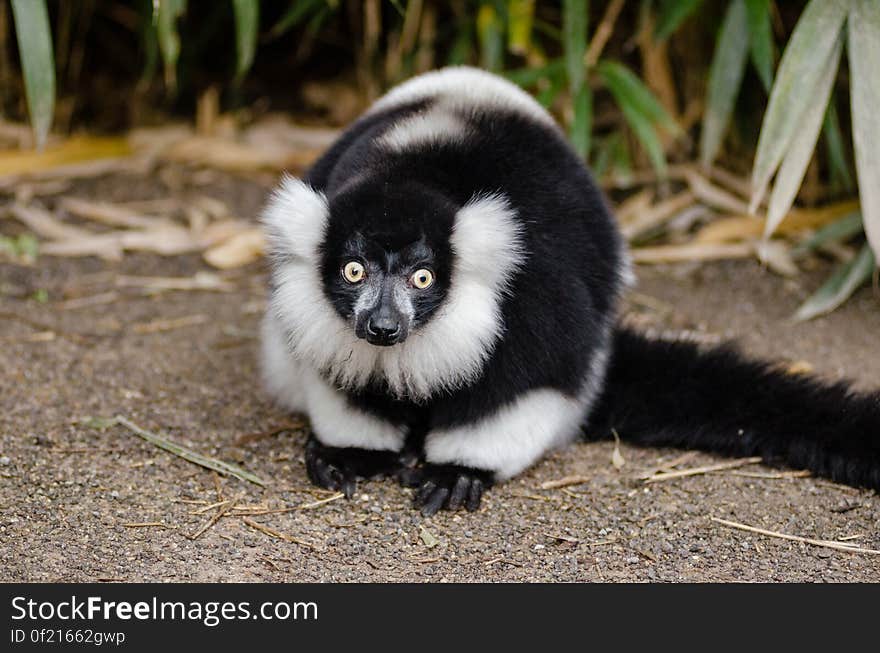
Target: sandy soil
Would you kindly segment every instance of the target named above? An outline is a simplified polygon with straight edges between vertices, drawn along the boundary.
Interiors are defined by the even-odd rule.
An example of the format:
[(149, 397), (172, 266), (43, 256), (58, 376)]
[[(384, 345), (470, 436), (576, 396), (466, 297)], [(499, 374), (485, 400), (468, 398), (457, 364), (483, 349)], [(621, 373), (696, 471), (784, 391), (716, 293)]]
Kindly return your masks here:
[[(206, 267), (196, 256), (169, 258), (132, 254), (116, 265), (94, 260), (41, 259), (35, 267), (0, 266), (0, 581), (879, 581), (880, 557), (841, 552), (730, 529), (709, 519), (717, 517), (802, 536), (827, 539), (851, 537), (864, 546), (880, 548), (880, 496), (811, 478), (761, 478), (776, 471), (759, 465), (646, 485), (639, 474), (682, 455), (680, 451), (621, 447), (626, 463), (619, 472), (611, 463), (613, 443), (580, 444), (548, 458), (526, 474), (489, 492), (478, 514), (441, 514), (426, 520), (411, 509), (409, 492), (386, 480), (363, 485), (353, 501), (334, 500), (312, 508), (250, 517), (252, 521), (300, 541), (290, 542), (249, 526), (239, 517), (225, 516), (194, 540), (190, 539), (215, 513), (192, 514), (221, 497), (274, 508), (297, 507), (329, 496), (308, 486), (302, 462), (303, 431), (295, 429), (242, 442), (242, 435), (264, 432), (290, 420), (267, 402), (257, 382), (255, 331), (264, 302), (264, 269), (258, 264), (229, 274), (235, 292), (170, 292), (150, 297), (123, 290), (115, 302), (70, 309), (67, 300), (112, 291), (116, 275), (190, 275)], [(880, 305), (868, 289), (832, 316), (794, 327), (785, 320), (821, 277), (822, 269), (788, 282), (749, 262), (639, 269), (640, 284), (628, 310), (631, 318), (649, 329), (698, 332), (704, 338), (736, 338), (750, 354), (809, 364), (828, 378), (853, 377), (863, 389), (878, 385), (880, 358), (876, 352)], [(148, 444), (117, 425), (102, 431), (76, 421), (82, 417), (120, 414), (206, 454), (237, 463), (271, 481), (269, 489), (216, 475)], [(168, 191), (145, 179), (118, 177), (79, 184), (74, 194), (116, 200), (156, 197)], [(197, 191), (222, 197), (242, 216), (255, 215), (265, 190), (255, 183), (223, 178)], [(574, 474), (589, 476), (589, 482), (563, 489), (541, 490), (541, 483)], [(194, 324), (143, 334), (137, 325), (183, 317)], [(697, 453), (685, 466), (709, 464), (723, 459)], [(39, 288), (48, 291), (48, 303), (31, 298)], [(125, 526), (134, 523), (159, 523), (165, 526)]]

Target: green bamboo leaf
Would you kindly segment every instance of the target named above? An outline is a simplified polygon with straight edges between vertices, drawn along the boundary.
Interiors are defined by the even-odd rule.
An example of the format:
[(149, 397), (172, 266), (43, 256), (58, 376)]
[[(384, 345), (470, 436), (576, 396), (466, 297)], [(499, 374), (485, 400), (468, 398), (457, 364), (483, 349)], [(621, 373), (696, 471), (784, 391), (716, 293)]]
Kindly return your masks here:
[(477, 33), (481, 51), (481, 62), (483, 67), (491, 71), (497, 71), (501, 69), (503, 63), (504, 49), (504, 31), (503, 21), (492, 4), (485, 3), (480, 6), (477, 16)]
[(43, 148), (53, 119), (55, 98), (55, 70), (51, 31), (45, 0), (12, 0), (12, 7), (29, 112), (36, 148)]
[(157, 19), (157, 34), (164, 65), (166, 85), (173, 90), (176, 86), (176, 68), (180, 53), (180, 38), (177, 28), (177, 22), (180, 16), (185, 12), (187, 0), (159, 0), (159, 7)]
[(810, 237), (793, 249), (792, 253), (797, 256), (801, 256), (817, 249), (827, 244), (843, 242), (863, 232), (861, 212), (856, 210), (823, 227)]
[(771, 25), (770, 6), (770, 0), (744, 0), (746, 6), (751, 59), (765, 88), (769, 93), (773, 83), (773, 55), (774, 45)]
[(706, 106), (700, 144), (700, 159), (703, 166), (709, 166), (715, 159), (721, 147), (724, 136), (727, 130), (744, 74), (748, 48), (748, 27), (746, 7), (744, 0), (733, 0), (729, 5), (722, 24), (709, 72)]
[(118, 424), (123, 426), (148, 442), (154, 445), (197, 465), (262, 486), (267, 486), (266, 482), (250, 472), (236, 465), (217, 459), (206, 456), (177, 443), (164, 436), (149, 431), (143, 428), (122, 416), (115, 416), (112, 421), (104, 420), (109, 425)]
[(566, 76), (561, 68), (559, 71), (552, 74), (547, 77), (547, 83), (546, 87), (539, 91), (535, 97), (538, 102), (544, 107), (549, 109), (564, 90), (566, 85)]
[(660, 177), (665, 177), (667, 169), (664, 151), (657, 132), (657, 127), (662, 126), (669, 130), (669, 125), (678, 130), (677, 125), (648, 89), (625, 67), (614, 62), (605, 61), (597, 65), (597, 69), (621, 110), (627, 123), (631, 128), (647, 154), (652, 165)]
[(835, 45), (825, 64), (825, 69), (810, 97), (805, 110), (801, 112), (801, 117), (775, 178), (769, 201), (764, 233), (765, 239), (773, 233), (790, 209), (800, 187), (816, 146), (836, 76), (843, 47), (844, 36), (840, 31)]
[(274, 38), (280, 36), (289, 30), (308, 18), (310, 14), (315, 14), (317, 10), (323, 9), (327, 0), (292, 0), (287, 10), (269, 31), (269, 37)]
[(849, 53), (853, 140), (861, 206), (865, 231), (874, 253), (880, 252), (880, 110), (880, 9), (880, 4), (875, 0), (854, 0), (848, 23)]
[(543, 79), (565, 78), (565, 62), (561, 57), (550, 61), (542, 66), (521, 68), (513, 70), (509, 70), (503, 73), (508, 80), (517, 85), (527, 89), (533, 86)]
[(828, 60), (837, 46), (846, 11), (845, 0), (811, 0), (801, 16), (785, 49), (770, 96), (768, 106), (763, 119), (752, 176), (752, 196), (749, 209), (753, 213), (764, 197), (770, 180), (779, 165), (800, 125), (804, 112), (813, 105), (812, 99), (821, 78), (826, 73)]
[(794, 321), (805, 321), (832, 311), (846, 301), (864, 282), (870, 278), (875, 268), (875, 258), (870, 246), (866, 243), (859, 253), (853, 260), (838, 267), (820, 288), (801, 305), (793, 317)]
[(834, 96), (832, 95), (823, 124), (823, 133), (827, 151), (832, 183), (832, 186), (849, 191), (853, 191), (854, 185), (849, 166)]
[(579, 94), (585, 78), (585, 71), (584, 58), (587, 46), (588, 12), (588, 0), (563, 0), (563, 46), (569, 85), (573, 97)]
[(535, 0), (507, 0), (507, 11), (509, 19), (508, 34), (508, 48), (512, 53), (523, 56), (531, 50), (532, 32), (534, 18)]
[(619, 102), (621, 106), (628, 105), (648, 119), (650, 123), (657, 126), (674, 135), (680, 135), (681, 129), (646, 85), (630, 70), (625, 66), (617, 62), (605, 60), (599, 63), (596, 68), (606, 84), (618, 100), (624, 98), (623, 102)]
[(663, 0), (660, 5), (658, 16), (655, 29), (655, 38), (659, 40), (665, 39), (678, 29), (678, 27), (698, 9), (703, 0)]
[(259, 19), (259, 0), (232, 0), (235, 17), (236, 47), (236, 80), (240, 81), (252, 65), (256, 48)]
[(570, 137), (575, 150), (582, 158), (586, 160), (588, 156), (590, 148), (590, 140), (592, 125), (592, 95), (591, 90), (588, 85), (583, 84), (579, 92), (575, 97), (573, 102), (574, 106), (573, 119), (570, 131)]

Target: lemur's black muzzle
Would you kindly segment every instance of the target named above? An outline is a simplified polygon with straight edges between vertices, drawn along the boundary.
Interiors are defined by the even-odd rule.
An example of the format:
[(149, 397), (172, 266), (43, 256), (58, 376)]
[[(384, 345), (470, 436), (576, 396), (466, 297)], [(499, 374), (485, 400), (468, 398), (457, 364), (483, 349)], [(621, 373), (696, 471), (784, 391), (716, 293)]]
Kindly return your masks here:
[(408, 334), (409, 322), (407, 317), (396, 304), (392, 284), (386, 280), (379, 295), (378, 303), (372, 308), (367, 310), (358, 317), (357, 335), (373, 345), (380, 346), (390, 346), (404, 341)]
[(372, 344), (382, 346), (389, 346), (397, 343), (402, 333), (402, 328), (399, 316), (393, 310), (384, 310), (385, 306), (381, 306), (367, 319), (366, 328), (366, 340)]

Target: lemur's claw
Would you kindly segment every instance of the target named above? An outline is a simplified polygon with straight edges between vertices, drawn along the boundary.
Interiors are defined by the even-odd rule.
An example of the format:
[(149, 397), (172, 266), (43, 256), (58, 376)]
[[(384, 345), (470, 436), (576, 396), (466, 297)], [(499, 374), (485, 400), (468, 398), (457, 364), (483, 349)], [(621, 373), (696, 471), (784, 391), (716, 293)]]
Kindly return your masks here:
[(305, 461), (308, 478), (314, 484), (329, 490), (340, 491), (349, 499), (354, 495), (357, 487), (357, 480), (373, 478), (395, 472), (399, 466), (397, 453), (386, 451), (374, 451), (355, 448), (343, 448), (329, 447), (321, 443), (311, 435), (305, 447)]
[(443, 508), (454, 511), (463, 506), (471, 513), (479, 508), (483, 493), (492, 483), (492, 473), (481, 470), (453, 465), (425, 465), (421, 471), (421, 483), (414, 497), (414, 506), (420, 509), (424, 516), (432, 516)]

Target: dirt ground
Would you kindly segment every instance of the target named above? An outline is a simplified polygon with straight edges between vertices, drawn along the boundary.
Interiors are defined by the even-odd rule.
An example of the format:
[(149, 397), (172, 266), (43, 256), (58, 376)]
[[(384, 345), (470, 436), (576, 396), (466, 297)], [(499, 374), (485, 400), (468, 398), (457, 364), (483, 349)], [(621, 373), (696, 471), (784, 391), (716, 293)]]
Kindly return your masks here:
[[(833, 550), (732, 529), (709, 519), (718, 517), (770, 530), (820, 539), (849, 538), (865, 547), (880, 548), (880, 496), (812, 478), (779, 477), (778, 471), (758, 465), (645, 485), (640, 475), (682, 455), (681, 451), (620, 447), (626, 463), (619, 472), (611, 463), (613, 443), (580, 444), (549, 457), (526, 474), (489, 492), (479, 513), (443, 513), (426, 520), (410, 508), (410, 492), (386, 480), (362, 485), (353, 501), (333, 500), (316, 506), (249, 517), (262, 531), (227, 513), (194, 539), (217, 511), (195, 512), (221, 498), (277, 509), (296, 508), (332, 496), (308, 486), (302, 461), (303, 430), (298, 429), (242, 440), (242, 436), (269, 431), (290, 420), (267, 401), (257, 381), (256, 330), (264, 302), (265, 271), (260, 263), (226, 274), (234, 292), (169, 292), (152, 296), (114, 286), (118, 275), (188, 276), (207, 268), (197, 256), (127, 255), (121, 263), (42, 257), (34, 267), (0, 264), (0, 581), (37, 581), (880, 581), (880, 557)], [(638, 269), (639, 285), (627, 311), (644, 328), (692, 333), (704, 339), (735, 338), (749, 354), (808, 364), (828, 378), (853, 377), (863, 389), (880, 385), (880, 357), (876, 353), (880, 304), (868, 288), (832, 316), (798, 326), (786, 319), (822, 276), (821, 268), (788, 282), (750, 262)], [(210, 456), (237, 463), (271, 482), (267, 488), (214, 474), (148, 444), (118, 425), (101, 431), (77, 419), (118, 414)], [(70, 194), (116, 201), (155, 198), (168, 191), (156, 181), (118, 176), (76, 184)], [(219, 176), (210, 186), (180, 190), (218, 196), (243, 217), (256, 215), (266, 190), (261, 184)], [(569, 475), (586, 475), (591, 481), (562, 489), (542, 490), (540, 484)], [(70, 299), (91, 297), (116, 289), (116, 301), (75, 306)], [(683, 467), (711, 464), (723, 459), (696, 453)], [(181, 320), (155, 330), (157, 320)], [(43, 289), (49, 301), (33, 299)]]

